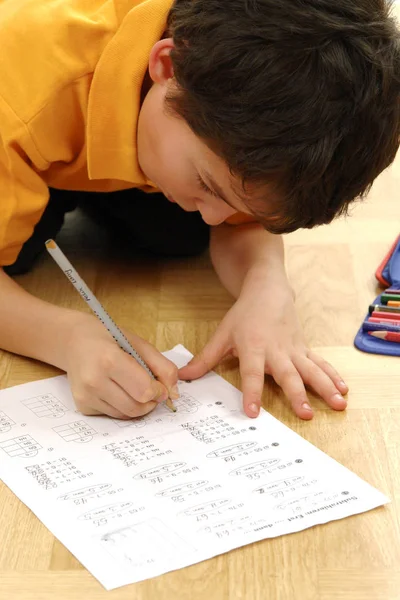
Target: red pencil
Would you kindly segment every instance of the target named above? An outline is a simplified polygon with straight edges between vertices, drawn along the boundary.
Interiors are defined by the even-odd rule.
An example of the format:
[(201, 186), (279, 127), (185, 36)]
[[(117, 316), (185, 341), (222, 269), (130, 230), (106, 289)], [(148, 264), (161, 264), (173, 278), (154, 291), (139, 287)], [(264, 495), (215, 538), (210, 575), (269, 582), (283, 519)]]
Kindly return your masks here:
[(375, 311), (370, 315), (374, 318), (386, 319), (390, 318), (390, 320), (400, 320), (400, 315), (399, 313), (395, 313), (378, 311)]
[(394, 326), (399, 326), (400, 328), (400, 321), (393, 321), (389, 319), (384, 319), (371, 317), (366, 320), (371, 323), (376, 323), (389, 325)]
[(370, 317), (366, 321), (372, 324), (378, 324), (390, 326), (394, 327), (398, 327), (400, 332), (400, 322), (398, 321), (392, 321), (388, 319), (382, 319)]
[(368, 332), (371, 336), (382, 339), (383, 340), (391, 342), (400, 343), (400, 333), (394, 332), (375, 331), (373, 332)]

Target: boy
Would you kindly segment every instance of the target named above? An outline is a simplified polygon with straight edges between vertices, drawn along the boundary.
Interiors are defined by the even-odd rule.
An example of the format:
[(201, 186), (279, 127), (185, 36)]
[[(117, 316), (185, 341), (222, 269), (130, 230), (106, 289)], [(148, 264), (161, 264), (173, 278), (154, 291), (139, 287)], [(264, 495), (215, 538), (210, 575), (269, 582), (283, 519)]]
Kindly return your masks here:
[[(284, 272), (281, 233), (329, 222), (355, 198), (364, 195), (378, 174), (393, 161), (399, 142), (400, 55), (399, 35), (383, 0), (176, 0), (0, 0), (0, 180), (1, 184), (0, 265), (0, 347), (50, 363), (66, 370), (77, 406), (84, 414), (104, 413), (121, 419), (144, 415), (169, 395), (176, 398), (178, 370), (147, 342), (130, 333), (131, 342), (159, 378), (154, 383), (132, 358), (119, 349), (102, 325), (93, 316), (50, 305), (24, 291), (8, 276), (28, 269), (47, 238), (57, 234), (65, 212), (80, 203), (97, 218), (116, 224), (139, 246), (159, 252), (171, 248), (176, 232), (188, 231), (186, 242), (172, 252), (198, 252), (210, 238), (211, 257), (221, 281), (237, 299), (206, 348), (178, 374), (182, 379), (200, 377), (229, 353), (239, 357), (245, 413), (250, 417), (258, 416), (265, 373), (271, 374), (290, 400), (296, 414), (305, 420), (313, 417), (303, 384), (309, 384), (335, 410), (345, 409), (347, 388), (333, 368), (305, 347), (296, 317), (292, 293)], [(157, 218), (168, 221), (168, 245)]]

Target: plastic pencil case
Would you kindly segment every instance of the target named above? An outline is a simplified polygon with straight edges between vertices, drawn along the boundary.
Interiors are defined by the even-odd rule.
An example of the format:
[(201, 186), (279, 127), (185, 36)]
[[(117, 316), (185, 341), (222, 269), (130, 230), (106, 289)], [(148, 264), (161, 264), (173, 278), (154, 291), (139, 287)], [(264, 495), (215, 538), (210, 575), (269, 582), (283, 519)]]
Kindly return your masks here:
[[(387, 288), (383, 293), (393, 290), (400, 291), (400, 234), (386, 256), (378, 268), (375, 274), (378, 281)], [(359, 350), (369, 353), (396, 356), (400, 356), (400, 344), (395, 342), (391, 342), (374, 337), (363, 331), (361, 326), (355, 338), (354, 343)], [(381, 294), (370, 304), (381, 304)], [(366, 322), (371, 315), (368, 313), (363, 321)]]

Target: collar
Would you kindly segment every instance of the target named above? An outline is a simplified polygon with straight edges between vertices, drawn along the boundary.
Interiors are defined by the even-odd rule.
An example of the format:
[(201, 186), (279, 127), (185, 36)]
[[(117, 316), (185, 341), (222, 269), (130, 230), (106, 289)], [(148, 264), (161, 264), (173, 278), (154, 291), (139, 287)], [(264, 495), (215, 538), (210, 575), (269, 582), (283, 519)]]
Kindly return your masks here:
[(118, 26), (116, 33), (103, 52), (95, 69), (89, 95), (87, 125), (87, 149), (88, 173), (90, 179), (116, 179), (133, 183), (137, 187), (154, 186), (145, 176), (139, 167), (136, 144), (138, 119), (140, 110), (140, 96), (142, 83), (148, 67), (148, 60), (152, 47), (161, 37), (165, 29), (167, 17), (173, 0), (114, 0)]

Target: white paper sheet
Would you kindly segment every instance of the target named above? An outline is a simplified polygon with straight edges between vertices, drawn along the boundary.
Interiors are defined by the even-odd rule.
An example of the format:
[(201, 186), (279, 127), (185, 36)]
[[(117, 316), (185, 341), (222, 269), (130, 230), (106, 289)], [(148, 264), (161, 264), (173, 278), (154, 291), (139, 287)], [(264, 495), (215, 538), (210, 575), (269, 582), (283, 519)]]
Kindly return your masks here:
[[(254, 421), (242, 413), (240, 392), (216, 374), (210, 373), (200, 380), (180, 384), (181, 397), (176, 403), (179, 412), (173, 413), (161, 404), (150, 416), (134, 421), (118, 421), (103, 417), (86, 417), (76, 412), (66, 376), (61, 376), (0, 391), (0, 478), (108, 590), (193, 564), (252, 542), (286, 534), (369, 510), (389, 502), (385, 496), (293, 432), (265, 411)], [(165, 354), (179, 366), (184, 366), (190, 355), (181, 345)]]

